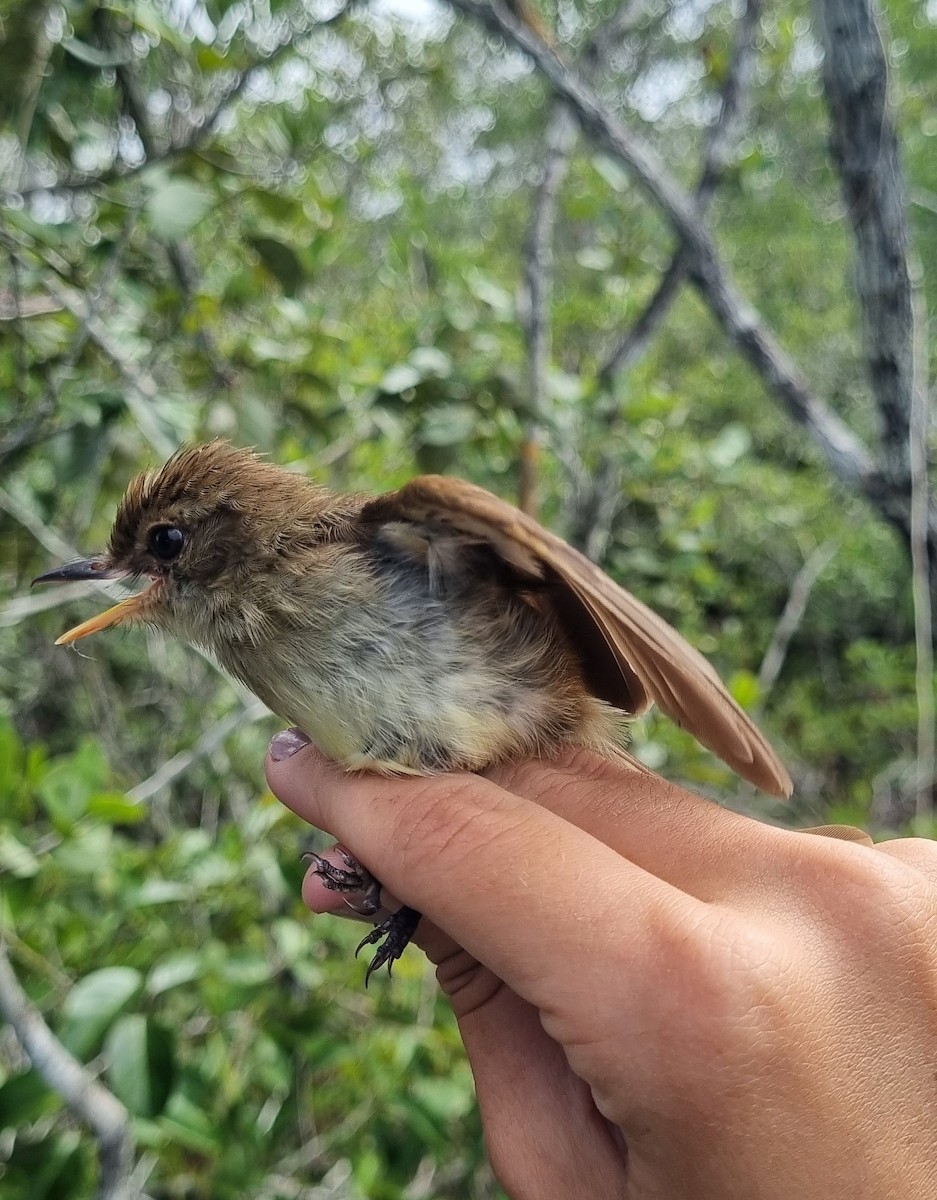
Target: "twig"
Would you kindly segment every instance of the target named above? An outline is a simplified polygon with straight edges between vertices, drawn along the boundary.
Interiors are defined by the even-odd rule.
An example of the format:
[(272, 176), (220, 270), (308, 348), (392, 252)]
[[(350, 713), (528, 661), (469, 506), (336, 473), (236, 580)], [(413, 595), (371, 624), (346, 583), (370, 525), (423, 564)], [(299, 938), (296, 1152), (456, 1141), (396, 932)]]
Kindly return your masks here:
[(825, 542), (814, 551), (798, 571), (793, 581), (784, 607), (775, 627), (771, 640), (763, 658), (757, 677), (760, 697), (764, 699), (773, 687), (782, 669), (791, 641), (802, 623), (813, 587), (838, 550), (840, 544), (831, 540)]
[[(78, 556), (73, 546), (52, 528), (44, 523), (28, 506), (0, 485), (0, 507), (29, 532), (36, 541), (53, 556), (64, 561)], [(100, 583), (95, 586), (104, 587)]]
[(83, 332), (110, 360), (127, 386), (124, 399), (145, 439), (164, 458), (172, 454), (177, 447), (175, 440), (168, 434), (161, 419), (155, 413), (151, 405), (158, 399), (160, 389), (151, 375), (139, 368), (127, 358), (112, 340), (108, 332), (81, 296), (60, 284), (54, 276), (47, 274), (42, 281), (44, 287), (78, 322)]
[(127, 798), (136, 803), (142, 803), (152, 798), (185, 772), (194, 762), (210, 754), (231, 734), (244, 725), (254, 723), (271, 714), (269, 708), (259, 700), (255, 699), (245, 703), (236, 711), (222, 718), (205, 731), (193, 746), (176, 754), (149, 776), (127, 792)]
[(917, 712), (916, 813), (918, 817), (932, 816), (934, 807), (934, 783), (937, 776), (937, 747), (935, 743), (934, 662), (934, 633), (930, 576), (929, 516), (931, 507), (928, 467), (929, 419), (927, 322), (923, 287), (918, 283), (913, 292), (914, 350), (914, 376), (913, 399), (909, 424), (909, 455), (911, 478), (910, 540), (912, 564), (912, 590), (915, 636), (915, 683)]
[[(738, 23), (733, 53), (723, 90), (719, 115), (709, 134), (699, 181), (694, 194), (700, 216), (707, 211), (736, 146), (749, 106), (756, 59), (757, 35), (762, 9), (762, 0), (749, 0)], [(639, 361), (662, 324), (689, 273), (692, 258), (682, 242), (675, 252), (653, 295), (599, 370), (597, 379), (603, 388), (609, 388), (614, 376)]]
[(0, 1009), (36, 1070), (77, 1119), (88, 1126), (98, 1144), (100, 1179), (97, 1195), (98, 1200), (131, 1200), (141, 1194), (130, 1182), (133, 1154), (129, 1115), (126, 1109), (55, 1037), (39, 1010), (29, 999), (19, 983), (9, 961), (4, 944), (0, 941)]
[[(748, 109), (756, 59), (757, 34), (762, 10), (762, 0), (749, 0), (737, 26), (732, 57), (723, 90), (719, 114), (709, 133), (695, 198), (701, 216), (708, 208), (735, 147)], [(620, 451), (613, 430), (619, 419), (618, 406), (606, 406), (604, 447), (592, 472), (577, 471), (577, 497), (571, 537), (575, 546), (598, 562), (606, 551), (613, 524), (622, 508)], [(688, 276), (692, 256), (682, 242), (674, 253), (654, 293), (598, 371), (597, 380), (601, 391), (610, 391), (615, 376), (637, 363), (648, 349)]]
[(523, 321), (527, 343), (528, 383), (527, 407), (520, 450), (518, 504), (523, 512), (536, 516), (538, 463), (551, 353), (550, 321), (553, 257), (552, 245), (558, 192), (568, 166), (569, 156), (576, 134), (575, 122), (566, 105), (558, 103), (553, 106), (545, 138), (545, 163), (536, 196), (525, 256), (526, 310)]
[(13, 626), (41, 612), (63, 606), (87, 594), (88, 583), (59, 584), (54, 591), (14, 596), (0, 611), (0, 628)]
[(253, 63), (237, 72), (229, 83), (223, 87), (206, 114), (192, 124), (184, 137), (172, 142), (152, 156), (147, 156), (142, 162), (125, 167), (115, 166), (99, 173), (75, 175), (69, 178), (23, 188), (13, 194), (24, 197), (46, 192), (80, 192), (119, 182), (140, 174), (156, 164), (177, 158), (195, 150), (207, 139), (229, 107), (235, 102), (258, 72), (270, 68), (286, 53), (293, 49), (302, 38), (320, 29), (326, 28), (343, 18), (354, 6), (357, 0), (349, 0), (330, 17), (312, 22), (303, 22), (293, 27), (305, 10), (301, 3), (288, 22), (291, 33), (269, 51), (259, 56)]

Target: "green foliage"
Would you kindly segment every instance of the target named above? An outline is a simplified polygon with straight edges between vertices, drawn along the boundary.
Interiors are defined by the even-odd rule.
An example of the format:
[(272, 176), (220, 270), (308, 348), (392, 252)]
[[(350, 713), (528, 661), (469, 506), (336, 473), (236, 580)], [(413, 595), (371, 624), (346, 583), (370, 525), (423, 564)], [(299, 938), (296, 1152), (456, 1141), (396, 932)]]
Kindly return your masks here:
[[(477, 30), (439, 13), (414, 24), (364, 9), (318, 28), (305, 5), (74, 1), (0, 4), (0, 157), (5, 193), (0, 242), (7, 270), (0, 287), (0, 914), (16, 968), (55, 1030), (129, 1106), (156, 1197), (285, 1197), (302, 1183), (348, 1197), (492, 1197), (469, 1076), (452, 1019), (416, 953), (364, 995), (354, 929), (308, 917), (299, 900), (301, 828), (263, 790), (260, 762), (273, 722), (233, 722), (241, 698), (204, 658), (136, 630), (99, 639), (79, 654), (52, 648), (53, 638), (89, 612), (89, 600), (68, 592), (32, 600), (27, 582), (61, 556), (101, 546), (127, 477), (184, 439), (228, 435), (339, 488), (387, 489), (420, 470), (459, 472), (511, 498), (524, 426), (532, 417), (519, 301), (534, 187), (542, 165), (547, 93), (525, 64)], [(773, 817), (899, 824), (906, 820), (916, 721), (908, 566), (894, 535), (833, 482), (805, 435), (778, 410), (688, 287), (645, 358), (604, 390), (598, 369), (652, 294), (673, 250), (670, 232), (621, 167), (580, 139), (558, 198), (549, 390), (537, 417), (547, 446), (539, 482), (544, 521), (565, 532), (579, 498), (565, 466), (599, 467), (611, 447), (624, 501), (603, 564), (713, 658), (742, 703), (756, 710), (798, 778), (796, 808)], [(831, 166), (808, 5), (798, 0), (764, 14), (751, 122), (714, 203), (711, 221), (734, 272), (829, 404), (865, 436), (874, 432), (851, 288), (852, 248)], [(736, 6), (720, 2), (698, 11), (653, 0), (595, 85), (690, 186), (727, 66)], [(1, 1044), (2, 1194), (68, 1200), (92, 1193), (95, 1155), (40, 1079)], [(921, 4), (889, 3), (894, 98), (904, 141), (916, 254), (926, 264), (937, 256), (933, 19)], [(655, 768), (735, 803), (758, 803), (721, 766), (672, 726), (652, 718), (637, 725), (634, 745)], [(798, 571), (825, 544), (836, 550), (814, 587), (774, 688), (760, 692), (758, 671)], [(558, 9), (571, 50), (615, 7), (606, 1)], [(214, 121), (223, 91), (290, 35), (295, 47), (257, 68)], [(193, 762), (150, 794), (154, 772), (189, 750)]]
[[(6, 832), (0, 851), (4, 871), (3, 927), (14, 962), (28, 978), (34, 999), (52, 1014), (54, 1031), (71, 1052), (102, 1069), (104, 1080), (132, 1113), (138, 1145), (157, 1156), (156, 1181), (194, 1196), (239, 1198), (255, 1192), (265, 1175), (296, 1171), (348, 1179), (347, 1196), (398, 1196), (426, 1158), (446, 1165), (440, 1196), (493, 1195), (485, 1179), (471, 1080), (451, 1014), (436, 994), (434, 979), (415, 954), (400, 963), (390, 987), (382, 980), (363, 994), (363, 964), (351, 957), (357, 931), (311, 920), (299, 901), (301, 830), (269, 795), (240, 824), (227, 823), (214, 840), (203, 828), (184, 828), (158, 836), (151, 813), (135, 816), (94, 803), (113, 780), (101, 772), (101, 759), (85, 747), (70, 756), (36, 757), (27, 787), (13, 772), (3, 772), (3, 796), (17, 793), (20, 822), (37, 853)], [(32, 1070), (0, 1069), (0, 1123), (19, 1129), (5, 1165), (4, 1196), (90, 1195), (95, 1167), (91, 1147), (51, 1118), (61, 1106)], [(14, 764), (23, 762), (26, 750), (5, 723), (0, 732)], [(68, 779), (68, 820), (46, 797), (60, 796)]]

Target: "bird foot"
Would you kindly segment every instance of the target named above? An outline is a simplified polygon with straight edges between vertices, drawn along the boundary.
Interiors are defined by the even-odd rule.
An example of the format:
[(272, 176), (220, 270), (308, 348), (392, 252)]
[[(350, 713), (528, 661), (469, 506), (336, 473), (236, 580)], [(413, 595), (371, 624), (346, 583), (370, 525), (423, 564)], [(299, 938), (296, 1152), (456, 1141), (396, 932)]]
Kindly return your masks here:
[(372, 916), (380, 910), (381, 884), (346, 851), (340, 851), (345, 866), (341, 867), (315, 852), (307, 851), (302, 856), (303, 860), (311, 862), (317, 875), (321, 878), (323, 884), (328, 890), (346, 893), (364, 893), (357, 904), (345, 899), (351, 909), (363, 916)]
[(392, 967), (411, 940), (421, 918), (421, 914), (408, 906), (403, 906), (370, 931), (361, 941), (356, 950), (356, 957), (365, 946), (380, 943), (374, 956), (366, 971), (365, 987), (373, 974), (387, 964), (388, 977), (392, 974)]
[[(344, 893), (361, 893), (360, 898), (353, 902), (346, 896), (345, 901), (354, 912), (366, 917), (374, 916), (381, 908), (381, 883), (351, 855), (343, 850), (339, 850), (345, 866), (339, 866), (318, 853), (311, 851), (303, 853), (303, 859), (309, 861), (327, 889)], [(375, 955), (367, 969), (365, 980), (366, 987), (372, 975), (386, 964), (390, 976), (393, 966), (411, 940), (422, 914), (404, 905), (380, 923), (363, 938), (356, 950), (356, 957), (366, 945), (379, 945)]]

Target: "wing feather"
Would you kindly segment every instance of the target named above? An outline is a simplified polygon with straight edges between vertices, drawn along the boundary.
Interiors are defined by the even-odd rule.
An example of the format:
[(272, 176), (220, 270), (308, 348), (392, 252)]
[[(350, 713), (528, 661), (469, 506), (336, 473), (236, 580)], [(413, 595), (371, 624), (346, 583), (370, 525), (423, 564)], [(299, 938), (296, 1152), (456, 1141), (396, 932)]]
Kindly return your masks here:
[(569, 639), (580, 655), (587, 681), (597, 696), (630, 713), (642, 713), (652, 702), (748, 780), (772, 794), (788, 796), (792, 789), (790, 776), (765, 738), (728, 692), (712, 665), (663, 619), (610, 578), (583, 555), (510, 504), (474, 485), (450, 477), (422, 476), (395, 492), (367, 503), (361, 513), (365, 520), (415, 523), (432, 533), (461, 535), (488, 544), (518, 575), (551, 583), (555, 609)]

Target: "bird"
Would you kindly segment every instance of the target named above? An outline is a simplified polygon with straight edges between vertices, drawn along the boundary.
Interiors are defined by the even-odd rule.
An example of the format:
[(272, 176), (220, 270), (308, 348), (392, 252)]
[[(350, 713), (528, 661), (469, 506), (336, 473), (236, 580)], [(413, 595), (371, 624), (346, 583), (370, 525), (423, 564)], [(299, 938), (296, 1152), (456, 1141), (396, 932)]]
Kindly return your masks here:
[[(567, 745), (625, 758), (627, 723), (654, 704), (747, 780), (775, 796), (791, 795), (791, 777), (762, 733), (731, 696), (712, 665), (669, 624), (563, 540), (495, 494), (457, 478), (426, 474), (383, 496), (335, 492), (224, 440), (184, 446), (160, 467), (139, 473), (125, 489), (104, 551), (49, 570), (33, 583), (84, 580), (147, 580), (145, 587), (57, 638), (64, 645), (126, 622), (146, 624), (204, 650), (280, 717), (299, 727), (325, 754), (346, 769), (396, 776), (478, 771), (502, 761), (554, 756)], [(406, 905), (374, 928), (360, 944), (378, 946), (365, 979), (386, 963), (389, 971), (416, 929), (421, 914)], [(347, 853), (344, 867), (310, 855), (327, 888), (365, 894), (358, 909), (367, 916), (379, 912), (380, 883)]]

